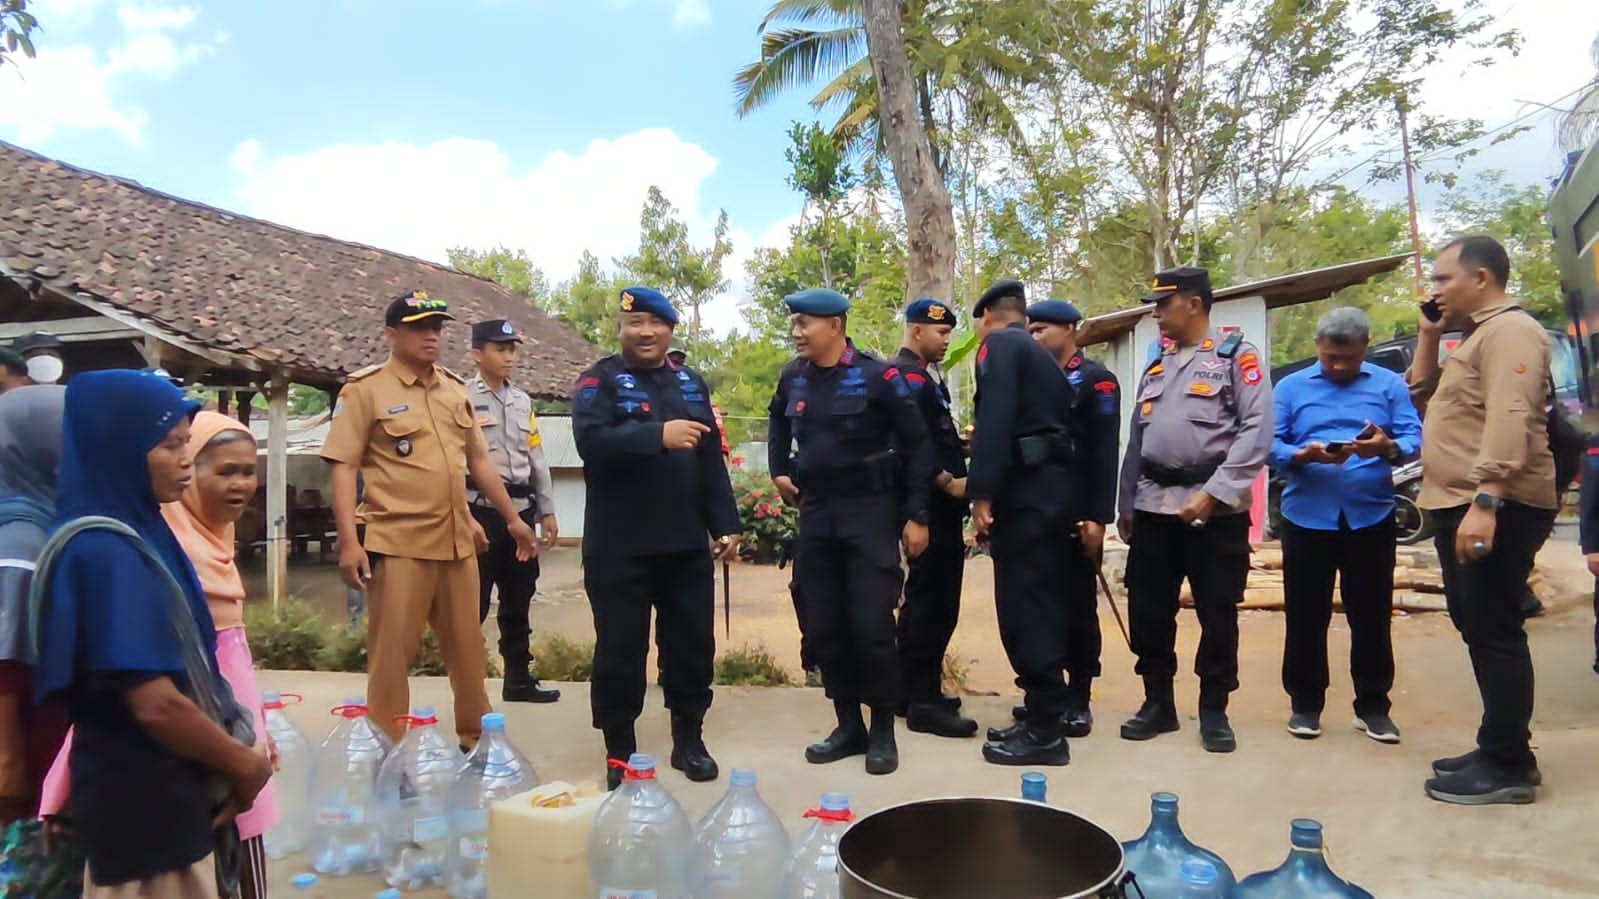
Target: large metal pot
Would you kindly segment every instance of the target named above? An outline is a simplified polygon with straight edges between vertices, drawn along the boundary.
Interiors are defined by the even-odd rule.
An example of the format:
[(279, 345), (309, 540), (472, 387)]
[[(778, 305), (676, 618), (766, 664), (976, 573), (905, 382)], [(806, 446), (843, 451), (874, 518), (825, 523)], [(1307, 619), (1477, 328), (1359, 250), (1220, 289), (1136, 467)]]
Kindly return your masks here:
[(1123, 854), (1120, 843), (1107, 831), (1074, 813), (1039, 803), (1005, 798), (947, 798), (916, 801), (883, 809), (856, 821), (840, 839), (838, 870), (844, 899), (1036, 899), (1043, 897), (1124, 897)]

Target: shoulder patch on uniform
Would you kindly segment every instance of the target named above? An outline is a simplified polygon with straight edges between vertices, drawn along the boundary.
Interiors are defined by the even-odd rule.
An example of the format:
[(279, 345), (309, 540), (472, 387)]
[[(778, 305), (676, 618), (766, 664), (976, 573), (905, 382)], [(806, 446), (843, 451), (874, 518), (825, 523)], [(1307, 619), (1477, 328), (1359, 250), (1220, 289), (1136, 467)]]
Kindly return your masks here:
[(464, 386), (467, 383), (465, 378), (449, 369), (440, 365), (436, 365), (435, 368), (448, 378)]
[(367, 366), (349, 374), (346, 379), (349, 382), (355, 382), (370, 376), (378, 371), (382, 368), (381, 363)]
[(1146, 367), (1144, 374), (1147, 376), (1160, 375), (1163, 371), (1163, 364), (1158, 358)]
[(1114, 393), (1117, 389), (1116, 382), (1106, 380), (1093, 383), (1094, 389), (1102, 393)]

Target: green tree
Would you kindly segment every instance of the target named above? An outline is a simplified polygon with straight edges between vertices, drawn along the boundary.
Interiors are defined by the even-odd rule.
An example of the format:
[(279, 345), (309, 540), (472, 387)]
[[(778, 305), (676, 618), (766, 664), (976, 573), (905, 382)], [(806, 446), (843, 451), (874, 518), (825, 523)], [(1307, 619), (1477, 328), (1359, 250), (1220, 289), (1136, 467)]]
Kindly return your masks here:
[(0, 67), (9, 61), (14, 62), (16, 53), (20, 52), (28, 58), (35, 58), (35, 50), (32, 40), (32, 33), (39, 28), (37, 20), (28, 10), (28, 0), (0, 0)]
[(1554, 327), (1564, 327), (1567, 317), (1563, 306), (1551, 232), (1546, 220), (1547, 192), (1537, 184), (1520, 186), (1507, 183), (1505, 172), (1496, 170), (1482, 174), (1469, 184), (1446, 195), (1438, 215), (1440, 231), (1436, 245), (1440, 246), (1449, 239), (1469, 234), (1485, 234), (1496, 238), (1507, 248), (1511, 264), (1510, 292), (1541, 320)]
[(551, 287), (543, 271), (532, 263), (525, 250), (512, 251), (500, 244), (491, 249), (482, 251), (464, 247), (451, 248), (447, 252), (449, 263), (458, 270), (496, 282), (516, 294), (530, 300), (536, 306), (544, 306), (549, 298)]
[(829, 240), (842, 203), (849, 192), (860, 180), (845, 160), (843, 152), (837, 141), (815, 123), (805, 125), (795, 122), (788, 131), (791, 144), (784, 154), (791, 167), (788, 184), (805, 196), (805, 205), (802, 211), (801, 226), (805, 226), (807, 214), (814, 210), (820, 218), (814, 231), (821, 243), (818, 249), (822, 266), (822, 286), (833, 288)]
[(710, 346), (702, 327), (702, 307), (727, 288), (722, 266), (732, 251), (726, 212), (719, 213), (710, 246), (699, 248), (690, 243), (686, 223), (657, 187), (651, 185), (641, 214), (639, 247), (635, 253), (616, 260), (617, 266), (629, 279), (660, 290), (680, 309), (688, 312), (687, 349), (691, 358), (704, 359)]
[(616, 324), (616, 297), (621, 285), (604, 271), (598, 258), (586, 250), (580, 258), (578, 271), (573, 278), (562, 283), (549, 294), (548, 309), (557, 318), (596, 345), (610, 352), (616, 351), (619, 347)]

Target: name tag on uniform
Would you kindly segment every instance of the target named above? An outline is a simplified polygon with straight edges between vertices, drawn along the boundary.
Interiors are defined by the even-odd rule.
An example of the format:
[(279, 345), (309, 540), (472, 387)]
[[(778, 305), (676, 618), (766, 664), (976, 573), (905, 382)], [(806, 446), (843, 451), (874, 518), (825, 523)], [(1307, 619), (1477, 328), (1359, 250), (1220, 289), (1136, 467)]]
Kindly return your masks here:
[(402, 413), (409, 410), (408, 404), (403, 404), (389, 408), (386, 412), (386, 414), (391, 415)]
[(1201, 396), (1209, 396), (1214, 394), (1216, 389), (1211, 383), (1203, 380), (1196, 380), (1188, 385), (1186, 392), (1188, 395)]

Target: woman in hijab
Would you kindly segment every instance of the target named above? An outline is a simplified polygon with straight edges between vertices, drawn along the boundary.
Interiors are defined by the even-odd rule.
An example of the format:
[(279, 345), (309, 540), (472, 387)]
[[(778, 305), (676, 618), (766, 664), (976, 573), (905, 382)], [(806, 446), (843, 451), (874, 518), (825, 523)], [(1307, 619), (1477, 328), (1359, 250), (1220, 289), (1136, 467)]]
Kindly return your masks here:
[[(257, 489), (257, 450), (253, 436), (239, 421), (217, 412), (200, 411), (191, 426), (189, 447), (194, 459), (194, 478), (178, 502), (162, 505), (162, 513), (196, 571), (217, 635), (217, 663), (223, 677), (229, 682), (237, 699), (251, 711), (257, 733), (265, 741), (265, 721), (244, 629), (245, 587), (235, 563), (235, 526)], [(241, 893), (244, 899), (263, 899), (268, 894), (262, 834), (277, 821), (276, 803), (270, 783), (256, 798), (254, 807), (235, 819), (243, 845)]]
[(55, 516), (56, 473), (60, 453), (64, 388), (53, 386), (23, 386), (0, 395), (0, 831), (12, 821), (33, 816), (38, 804), (40, 786), (52, 758), (60, 747), (66, 727), (64, 710), (59, 705), (34, 708), (31, 660), (26, 633), (27, 600), (34, 564)]
[[(197, 406), (168, 381), (154, 374), (116, 370), (79, 374), (67, 386), (56, 520), (62, 524), (82, 516), (108, 516), (130, 527), (161, 564), (157, 571), (134, 540), (101, 529), (83, 532), (65, 544), (51, 573), (36, 626), (39, 649), (34, 684), (39, 699), (65, 698), (75, 730), (70, 752), (71, 810), (77, 843), (88, 859), (84, 895), (90, 899), (214, 898), (219, 895), (211, 852), (232, 827), (231, 815), (249, 808), (272, 772), (265, 755), (236, 740), (194, 700), (227, 691), (214, 667), (190, 678), (177, 628), (197, 635), (206, 658), (215, 660), (216, 638), (196, 572), (160, 512), (159, 503), (178, 501), (194, 477), (188, 437)], [(168, 575), (180, 586), (189, 617), (180, 620), (173, 608)], [(226, 785), (228, 797), (219, 809), (212, 800), (215, 779)]]

